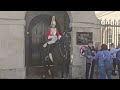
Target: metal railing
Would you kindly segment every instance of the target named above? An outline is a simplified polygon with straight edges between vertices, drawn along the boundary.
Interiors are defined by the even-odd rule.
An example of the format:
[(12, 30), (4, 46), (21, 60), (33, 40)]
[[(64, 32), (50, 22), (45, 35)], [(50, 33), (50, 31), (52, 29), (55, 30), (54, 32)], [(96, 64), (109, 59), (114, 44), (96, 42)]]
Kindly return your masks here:
[(110, 44), (113, 43), (114, 43), (116, 47), (120, 41), (120, 20), (114, 20), (108, 19), (110, 20), (104, 19), (106, 20), (100, 20), (101, 22), (102, 27), (101, 28), (101, 43), (103, 44), (107, 44), (108, 46), (108, 48), (110, 48)]

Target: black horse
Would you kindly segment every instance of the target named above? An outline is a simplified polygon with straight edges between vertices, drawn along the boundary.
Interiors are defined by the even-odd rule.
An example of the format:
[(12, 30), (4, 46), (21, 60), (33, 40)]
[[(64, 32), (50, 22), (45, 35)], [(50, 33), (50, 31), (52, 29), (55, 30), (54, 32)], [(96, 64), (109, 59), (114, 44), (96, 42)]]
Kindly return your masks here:
[[(52, 48), (53, 47), (51, 51), (49, 51), (50, 47), (51, 46), (47, 46), (44, 50), (46, 51), (44, 52), (48, 52), (43, 56), (45, 56), (44, 59), (45, 60), (44, 65), (44, 67), (45, 69), (47, 65), (47, 69), (44, 71), (48, 70), (46, 71), (49, 71), (49, 75), (53, 78), (68, 78), (69, 72), (70, 56), (70, 48), (71, 38), (70, 31), (66, 30), (63, 34), (61, 39), (59, 40), (54, 44), (52, 44)], [(49, 53), (52, 53), (53, 61), (51, 61), (51, 59), (49, 57)]]

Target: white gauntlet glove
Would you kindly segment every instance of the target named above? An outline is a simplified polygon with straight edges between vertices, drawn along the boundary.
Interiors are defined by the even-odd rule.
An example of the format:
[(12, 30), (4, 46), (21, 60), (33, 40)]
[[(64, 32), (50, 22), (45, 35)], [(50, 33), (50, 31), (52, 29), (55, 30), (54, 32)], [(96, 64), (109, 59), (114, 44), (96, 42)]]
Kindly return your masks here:
[(46, 42), (43, 46), (44, 48), (47, 47), (47, 43)]

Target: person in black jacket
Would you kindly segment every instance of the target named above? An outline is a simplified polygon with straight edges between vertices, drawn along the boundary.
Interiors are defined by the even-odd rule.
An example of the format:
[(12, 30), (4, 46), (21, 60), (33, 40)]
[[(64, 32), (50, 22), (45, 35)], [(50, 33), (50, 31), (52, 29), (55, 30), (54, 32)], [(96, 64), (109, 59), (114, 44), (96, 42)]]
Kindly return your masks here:
[[(91, 68), (90, 79), (93, 79), (94, 71), (95, 66), (96, 62), (94, 59), (92, 62)], [(92, 56), (95, 56), (96, 50), (93, 45), (91, 49), (92, 53)]]
[[(90, 59), (96, 54), (94, 54), (95, 52), (95, 48), (93, 46), (93, 42), (91, 40), (88, 44), (88, 46), (85, 51), (86, 63), (86, 71), (85, 76), (87, 80), (89, 77), (89, 72), (90, 74), (90, 79), (94, 78), (93, 77), (94, 71), (94, 61)], [(90, 71), (91, 68), (91, 73)]]

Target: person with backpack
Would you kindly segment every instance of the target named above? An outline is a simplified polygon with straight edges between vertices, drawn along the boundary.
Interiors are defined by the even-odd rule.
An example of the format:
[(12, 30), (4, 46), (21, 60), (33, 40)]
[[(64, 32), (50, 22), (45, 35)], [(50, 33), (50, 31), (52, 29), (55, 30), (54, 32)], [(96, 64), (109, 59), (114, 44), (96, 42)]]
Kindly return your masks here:
[(111, 53), (112, 52), (108, 51), (108, 49), (107, 45), (103, 44), (101, 46), (101, 50), (99, 50), (93, 58), (94, 59), (98, 61), (99, 77), (99, 79), (106, 79), (106, 75), (108, 79), (112, 79), (112, 62)]

